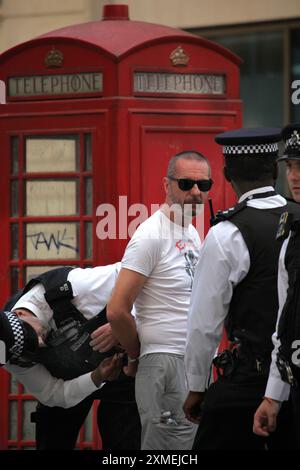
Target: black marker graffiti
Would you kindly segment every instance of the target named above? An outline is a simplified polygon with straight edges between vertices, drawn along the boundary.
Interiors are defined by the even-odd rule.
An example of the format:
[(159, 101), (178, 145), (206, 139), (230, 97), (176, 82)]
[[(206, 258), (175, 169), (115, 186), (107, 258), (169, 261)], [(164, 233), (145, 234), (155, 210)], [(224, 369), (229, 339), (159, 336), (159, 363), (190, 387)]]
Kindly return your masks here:
[(27, 234), (27, 238), (30, 238), (32, 244), (35, 250), (37, 251), (41, 245), (46, 247), (49, 252), (53, 244), (57, 251), (57, 255), (62, 247), (67, 248), (78, 253), (79, 249), (66, 242), (75, 238), (66, 236), (67, 229), (65, 228), (61, 234), (61, 230), (57, 230), (56, 234), (51, 232), (48, 236), (44, 232), (40, 232), (28, 235)]

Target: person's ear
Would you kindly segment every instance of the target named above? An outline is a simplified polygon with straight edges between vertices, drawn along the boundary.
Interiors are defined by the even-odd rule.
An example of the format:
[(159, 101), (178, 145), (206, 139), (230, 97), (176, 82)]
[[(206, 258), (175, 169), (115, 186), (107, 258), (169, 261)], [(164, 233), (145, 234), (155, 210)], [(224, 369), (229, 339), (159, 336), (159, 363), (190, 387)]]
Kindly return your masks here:
[(163, 179), (163, 183), (164, 189), (166, 194), (168, 194), (169, 186), (170, 186), (170, 182), (169, 178), (165, 177)]
[(23, 309), (17, 309), (13, 311), (15, 312), (14, 313), (20, 318), (25, 317), (32, 316), (32, 313), (30, 311)]
[(231, 182), (231, 178), (230, 178), (228, 170), (226, 166), (224, 167), (223, 168), (223, 172), (225, 179), (229, 182)]

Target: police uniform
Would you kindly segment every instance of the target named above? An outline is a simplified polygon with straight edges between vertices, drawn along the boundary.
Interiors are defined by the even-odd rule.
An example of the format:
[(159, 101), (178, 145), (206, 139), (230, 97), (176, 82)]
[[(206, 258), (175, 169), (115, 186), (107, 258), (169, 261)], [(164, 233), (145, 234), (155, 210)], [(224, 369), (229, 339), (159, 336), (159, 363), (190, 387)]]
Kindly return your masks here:
[[(299, 310), (300, 294), (299, 290), (300, 280), (300, 217), (296, 217), (291, 214), (285, 214), (284, 225), (280, 224), (278, 236), (284, 239), (280, 255), (278, 269), (278, 290), (279, 304), (277, 328), (273, 336), (274, 348), (272, 354), (272, 361), (265, 396), (281, 402), (287, 399), (291, 391), (295, 419), (297, 442), (297, 449), (300, 450), (300, 374), (299, 353), (300, 337)], [(285, 127), (282, 132), (282, 136), (285, 143), (285, 152), (277, 161), (295, 160), (300, 162), (300, 124), (292, 124)], [(296, 362), (292, 360), (293, 353)], [(296, 341), (293, 349), (292, 342)]]
[[(52, 356), (53, 352), (60, 351), (58, 343), (50, 348), (37, 348), (37, 338), (29, 324), (20, 320), (13, 312), (5, 312), (0, 317), (0, 339), (5, 339), (8, 353), (6, 368), (39, 400), (36, 416), (36, 440), (38, 450), (57, 449), (72, 449), (75, 445), (79, 430), (90, 409), (94, 399), (100, 399), (101, 403), (98, 409), (99, 423), (104, 449), (124, 449), (139, 448), (140, 431), (139, 418), (134, 399), (134, 380), (125, 378), (115, 383), (111, 382), (98, 389), (91, 379), (91, 373), (76, 372), (77, 364), (72, 370), (72, 356), (66, 357), (68, 352)], [(120, 267), (120, 262), (114, 265), (102, 266), (90, 269), (68, 269), (67, 282), (72, 288), (72, 298), (70, 308), (90, 322), (104, 309), (113, 289)], [(30, 311), (50, 330), (55, 333), (58, 338), (53, 310), (45, 299), (45, 287), (39, 282), (27, 291), (13, 306), (12, 310), (24, 308)], [(17, 360), (28, 355), (29, 350), (37, 355), (38, 363), (30, 367), (20, 367)], [(62, 329), (64, 334), (71, 331), (75, 322), (68, 331), (64, 322)], [(83, 364), (89, 361), (83, 357)], [(64, 289), (67, 284), (63, 283)]]
[[(274, 188), (269, 185), (248, 191), (241, 196), (236, 206), (225, 211), (217, 216), (217, 224), (211, 228), (205, 240), (196, 269), (189, 313), (187, 347), (185, 360), (189, 390), (204, 392), (209, 384), (211, 366), (215, 351), (220, 342), (224, 325), (233, 349), (214, 359), (219, 375), (217, 380), (208, 387), (202, 407), (201, 419), (194, 445), (194, 449), (265, 449), (265, 441), (252, 433), (253, 414), (264, 393), (272, 348), (271, 337), (275, 327), (278, 306), (276, 289), (277, 285), (277, 268), (280, 245), (275, 239), (279, 218), (287, 206), (287, 201), (275, 192)], [(227, 155), (241, 160), (244, 156), (263, 159), (266, 155), (276, 158), (281, 133), (277, 130), (255, 129), (242, 129), (218, 135), (216, 139), (217, 143), (222, 144), (226, 162)], [(289, 448), (291, 444), (288, 438), (279, 444), (273, 435), (273, 445), (277, 448)], [(291, 429), (289, 418), (282, 412), (282, 418), (288, 421), (284, 431), (287, 438), (287, 430)], [(291, 204), (291, 210), (295, 210), (295, 204)], [(273, 447), (270, 441), (267, 446)]]

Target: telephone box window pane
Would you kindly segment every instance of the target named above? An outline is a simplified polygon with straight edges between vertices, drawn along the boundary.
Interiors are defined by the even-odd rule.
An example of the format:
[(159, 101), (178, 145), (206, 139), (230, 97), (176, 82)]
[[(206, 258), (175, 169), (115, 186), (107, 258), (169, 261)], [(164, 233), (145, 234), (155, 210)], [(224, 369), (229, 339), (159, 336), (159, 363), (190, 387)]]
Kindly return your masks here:
[(19, 268), (17, 267), (12, 267), (11, 270), (11, 274), (10, 278), (11, 282), (11, 295), (15, 294), (19, 289)]
[(9, 403), (9, 439), (12, 440), (17, 440), (17, 436), (18, 434), (17, 430), (18, 422), (18, 404), (16, 400), (10, 400)]
[(10, 394), (18, 394), (18, 382), (16, 378), (12, 375), (10, 375)]
[(24, 386), (23, 389), (23, 395), (31, 395), (31, 392), (28, 388)]
[(14, 180), (11, 183), (11, 216), (14, 217), (18, 217), (19, 213), (18, 207), (19, 193), (19, 185), (18, 181)]
[(61, 216), (78, 215), (78, 182), (76, 181), (38, 180), (26, 181), (26, 215), (31, 216)]
[(54, 172), (78, 171), (78, 138), (75, 136), (65, 136), (61, 137), (57, 136), (52, 138), (48, 137), (38, 138), (34, 137), (26, 139), (26, 172)]
[(19, 257), (19, 226), (16, 222), (16, 224), (11, 224), (11, 232), (10, 230), (11, 236), (11, 259), (18, 259)]
[(35, 440), (35, 424), (31, 422), (31, 413), (35, 411), (36, 407), (36, 401), (32, 400), (23, 400), (22, 402), (23, 406), (23, 410), (22, 437), (23, 440)]
[(93, 194), (92, 179), (90, 178), (86, 178), (85, 183), (85, 214), (88, 215), (92, 215), (93, 211)]
[(92, 169), (92, 142), (91, 135), (89, 134), (85, 134), (84, 137), (84, 141), (85, 161), (85, 171), (91, 171)]
[(84, 440), (87, 442), (92, 442), (93, 440), (93, 406), (92, 406), (85, 421), (84, 428)]
[(85, 259), (89, 259), (92, 258), (93, 254), (93, 246), (92, 229), (93, 225), (92, 222), (89, 222), (85, 223), (85, 253), (84, 255)]
[(47, 266), (43, 265), (44, 266), (27, 266), (25, 269), (25, 283), (30, 282), (28, 281), (35, 277), (47, 271), (61, 267), (60, 265), (51, 266)]
[(12, 137), (11, 138), (11, 173), (14, 174), (18, 174), (19, 168), (19, 150), (18, 152), (19, 146), (19, 138), (16, 136)]
[(28, 260), (46, 260), (51, 259), (55, 260), (68, 259), (77, 259), (79, 255), (79, 224), (75, 223), (64, 222), (62, 223), (30, 223), (26, 224), (26, 254)]

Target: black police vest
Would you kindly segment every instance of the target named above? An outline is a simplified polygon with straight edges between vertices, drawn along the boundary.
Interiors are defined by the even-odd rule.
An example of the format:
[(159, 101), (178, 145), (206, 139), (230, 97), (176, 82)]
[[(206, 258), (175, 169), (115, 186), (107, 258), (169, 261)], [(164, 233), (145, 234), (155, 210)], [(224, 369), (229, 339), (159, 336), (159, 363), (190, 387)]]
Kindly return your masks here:
[(285, 266), (288, 273), (288, 284), (287, 297), (282, 312), (278, 327), (278, 335), (281, 345), (279, 349), (279, 356), (288, 362), (294, 376), (300, 385), (300, 220), (296, 220), (292, 225), (291, 230), (291, 234), (286, 251), (285, 258)]
[[(232, 211), (226, 218), (239, 229), (248, 248), (250, 259), (250, 269), (246, 276), (234, 289), (225, 326), (229, 340), (234, 341), (238, 340), (241, 345), (241, 350), (246, 356), (265, 361), (271, 359), (272, 344), (271, 337), (275, 329), (278, 310), (277, 282), (278, 260), (282, 242), (275, 239), (281, 214), (287, 210), (299, 210), (298, 206), (289, 202), (287, 206), (270, 209), (258, 209), (247, 206), (246, 202), (237, 205), (237, 211)], [(267, 197), (267, 193), (254, 196), (261, 198)]]
[[(41, 283), (45, 289), (45, 299), (53, 311), (53, 318), (57, 329), (50, 332), (47, 337), (46, 341), (47, 347), (43, 348), (39, 348), (38, 354), (33, 358), (34, 362), (43, 364), (54, 377), (69, 380), (94, 370), (104, 358), (113, 354), (116, 349), (112, 349), (105, 353), (100, 353), (92, 349), (89, 344), (90, 340), (90, 333), (107, 322), (106, 313), (106, 307), (91, 320), (87, 320), (82, 314), (72, 303), (73, 293), (71, 284), (67, 279), (69, 272), (74, 268), (68, 267), (62, 267), (44, 273), (29, 281), (24, 288), (11, 298), (4, 307), (5, 311), (11, 309), (19, 299), (35, 285)], [(29, 365), (25, 358), (24, 364), (16, 362), (17, 365)]]

